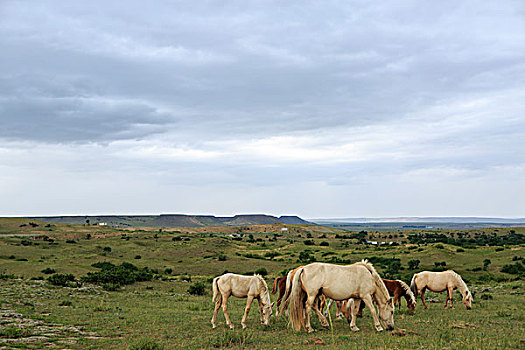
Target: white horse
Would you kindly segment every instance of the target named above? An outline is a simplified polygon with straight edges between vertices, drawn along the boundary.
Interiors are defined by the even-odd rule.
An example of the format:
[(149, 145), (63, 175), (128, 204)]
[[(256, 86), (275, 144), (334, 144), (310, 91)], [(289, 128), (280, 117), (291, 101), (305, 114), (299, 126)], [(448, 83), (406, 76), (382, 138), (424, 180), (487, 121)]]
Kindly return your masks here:
[[(323, 327), (329, 328), (328, 322), (319, 309), (315, 301), (322, 293), (327, 297), (337, 301), (355, 298), (363, 300), (369, 308), (373, 318), (375, 327), (378, 332), (383, 330), (372, 301), (372, 296), (378, 305), (380, 317), (388, 330), (394, 329), (394, 304), (383, 282), (371, 264), (365, 260), (348, 266), (343, 266), (324, 263), (313, 263), (305, 266), (297, 271), (292, 282), (290, 304), (289, 320), (293, 328), (298, 332), (303, 326), (309, 333), (314, 331), (310, 324), (310, 314), (312, 307), (318, 316)], [(349, 327), (354, 331), (359, 331), (355, 324), (355, 317)], [(303, 314), (307, 317), (305, 323)], [(302, 303), (305, 296), (306, 302)]]
[(471, 293), (459, 274), (452, 270), (448, 270), (441, 272), (435, 272), (425, 271), (415, 274), (412, 279), (410, 287), (416, 297), (421, 292), (421, 299), (426, 310), (427, 308), (424, 296), (426, 289), (435, 292), (442, 292), (447, 290), (447, 296), (444, 307), (446, 308), (449, 300), (450, 300), (450, 308), (454, 310), (453, 303), (453, 290), (457, 288), (463, 296), (462, 301), (469, 311), (472, 307), (471, 303), (473, 299)]
[(221, 276), (214, 278), (212, 287), (213, 293), (212, 302), (216, 302), (213, 316), (211, 322), (214, 329), (216, 326), (216, 318), (219, 309), (222, 303), (223, 311), (227, 324), (232, 330), (234, 327), (229, 318), (227, 311), (227, 302), (230, 295), (239, 298), (247, 298), (247, 302), (244, 314), (241, 323), (243, 329), (246, 328), (246, 321), (253, 299), (257, 299), (259, 305), (260, 317), (260, 322), (264, 325), (269, 326), (270, 317), (272, 313), (272, 305), (270, 301), (270, 297), (268, 287), (265, 281), (260, 275), (247, 276), (228, 273)]

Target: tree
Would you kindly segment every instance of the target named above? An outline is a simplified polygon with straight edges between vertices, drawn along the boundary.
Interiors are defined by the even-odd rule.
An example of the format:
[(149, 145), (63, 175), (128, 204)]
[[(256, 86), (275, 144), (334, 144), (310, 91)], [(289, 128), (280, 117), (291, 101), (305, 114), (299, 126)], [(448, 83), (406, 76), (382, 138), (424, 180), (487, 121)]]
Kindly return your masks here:
[(491, 263), (491, 260), (489, 259), (484, 259), (483, 264), (483, 269), (486, 271), (488, 267)]
[(416, 259), (408, 261), (408, 266), (410, 270), (414, 270), (418, 268), (420, 263), (420, 261), (421, 260)]

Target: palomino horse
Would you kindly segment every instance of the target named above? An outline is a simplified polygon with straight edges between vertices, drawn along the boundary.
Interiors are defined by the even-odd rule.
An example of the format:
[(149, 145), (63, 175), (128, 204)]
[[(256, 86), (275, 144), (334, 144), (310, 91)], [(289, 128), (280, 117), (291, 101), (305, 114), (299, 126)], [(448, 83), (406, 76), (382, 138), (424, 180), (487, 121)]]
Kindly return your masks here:
[[(416, 299), (414, 295), (407, 284), (400, 280), (390, 280), (382, 278), (389, 293), (394, 299), (394, 304), (401, 308), (401, 297), (406, 298), (407, 306), (410, 310), (415, 311)], [(343, 305), (344, 301), (343, 302), (337, 301), (336, 304), (337, 311), (336, 312), (336, 319), (341, 319), (345, 317), (350, 321), (350, 312), (349, 305)], [(359, 309), (357, 315), (358, 317), (362, 317), (362, 313), (365, 306), (366, 305), (359, 300), (355, 300), (359, 305)], [(324, 314), (326, 318), (330, 308), (334, 300), (330, 300), (327, 309)]]
[[(383, 331), (372, 301), (373, 296), (378, 306), (379, 315), (388, 330), (394, 329), (394, 321), (393, 317), (394, 311), (393, 299), (389, 296), (388, 291), (381, 279), (371, 264), (364, 260), (354, 264), (345, 266), (322, 263), (313, 263), (305, 266), (297, 271), (292, 282), (292, 293), (290, 299), (290, 310), (289, 317), (292, 327), (298, 332), (302, 326), (309, 332), (314, 331), (310, 324), (310, 314), (312, 307), (318, 316), (323, 327), (328, 328), (328, 322), (319, 309), (315, 301), (322, 294), (329, 298), (336, 300), (344, 300), (352, 298), (357, 298), (363, 300), (369, 308), (374, 320), (374, 324), (377, 331)], [(358, 331), (354, 321), (350, 326), (353, 331)], [(302, 301), (306, 295), (306, 303)], [(306, 321), (302, 318), (305, 313)]]
[(453, 309), (453, 290), (457, 288), (463, 296), (462, 300), (467, 309), (471, 310), (472, 295), (464, 281), (462, 280), (461, 276), (452, 270), (447, 270), (449, 271), (437, 272), (424, 271), (413, 275), (410, 288), (416, 296), (421, 292), (421, 299), (426, 310), (427, 308), (424, 296), (426, 289), (435, 292), (442, 292), (447, 290), (447, 296), (444, 307), (446, 308), (449, 300), (450, 300), (450, 308)]
[(260, 318), (261, 323), (269, 326), (270, 317), (272, 313), (272, 306), (270, 302), (270, 297), (268, 288), (266, 283), (260, 275), (246, 276), (228, 273), (221, 276), (214, 278), (212, 287), (213, 293), (212, 302), (216, 302), (213, 316), (211, 322), (214, 329), (216, 326), (216, 319), (219, 308), (222, 304), (224, 315), (228, 326), (233, 330), (234, 327), (229, 318), (227, 311), (227, 302), (230, 295), (240, 298), (247, 298), (247, 302), (244, 314), (241, 323), (243, 329), (246, 328), (246, 320), (253, 299), (257, 299), (259, 304)]
[[(300, 266), (292, 270), (290, 270), (285, 278), (285, 291), (282, 302), (282, 308), (280, 312), (277, 306), (276, 317), (279, 317), (283, 312), (287, 311), (290, 300), (292, 282), (295, 275), (298, 270), (305, 266)], [(318, 301), (318, 307), (322, 310), (326, 302), (326, 299), (324, 295), (320, 295)], [(275, 281), (274, 283), (274, 289), (275, 287)], [(279, 298), (281, 299), (281, 295)]]
[(279, 315), (279, 308), (282, 300), (285, 295), (286, 291), (286, 281), (287, 277), (279, 277), (275, 278), (271, 294), (276, 294), (278, 289), (279, 291), (279, 295), (278, 299), (276, 303), (276, 317), (280, 316)]

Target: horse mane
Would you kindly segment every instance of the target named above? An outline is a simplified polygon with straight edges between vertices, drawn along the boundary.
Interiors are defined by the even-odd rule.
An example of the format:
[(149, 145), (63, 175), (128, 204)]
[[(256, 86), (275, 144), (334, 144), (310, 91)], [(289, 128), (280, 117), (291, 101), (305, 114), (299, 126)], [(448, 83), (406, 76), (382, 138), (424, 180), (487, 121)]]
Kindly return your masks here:
[(270, 305), (271, 301), (269, 293), (269, 289), (266, 282), (262, 276), (258, 274), (254, 274), (254, 278), (255, 277), (261, 282), (262, 286), (261, 290), (261, 294), (269, 296), (268, 297), (268, 305)]
[(390, 297), (390, 295), (384, 283), (374, 267), (372, 263), (368, 262), (366, 258), (361, 261), (354, 264), (365, 266), (363, 267), (367, 268), (372, 275), (374, 279), (375, 283), (379, 290), (383, 293), (384, 297), (388, 300)]
[(409, 296), (411, 301), (415, 306), (416, 303), (416, 299), (414, 294), (406, 283), (401, 280), (396, 280), (401, 286), (405, 292), (405, 294)]
[(450, 272), (458, 284), (458, 288), (463, 295), (464, 292), (469, 293), (470, 293), (468, 287), (459, 274), (452, 270), (448, 270), (448, 272)]

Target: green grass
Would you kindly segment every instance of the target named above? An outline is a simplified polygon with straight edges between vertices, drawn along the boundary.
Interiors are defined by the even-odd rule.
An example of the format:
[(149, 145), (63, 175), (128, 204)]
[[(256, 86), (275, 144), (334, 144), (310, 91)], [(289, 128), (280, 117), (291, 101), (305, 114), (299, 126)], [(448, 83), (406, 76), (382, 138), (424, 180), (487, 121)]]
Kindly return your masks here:
[[(363, 349), (423, 348), (428, 349), (481, 349), (524, 348), (525, 342), (524, 280), (511, 281), (517, 276), (499, 272), (504, 265), (514, 263), (513, 256), (524, 257), (524, 246), (512, 246), (496, 252), (496, 247), (480, 247), (457, 253), (457, 247), (441, 243), (443, 249), (431, 244), (411, 249), (404, 245), (381, 248), (359, 245), (354, 240), (331, 239), (329, 228), (325, 239), (318, 233), (313, 233), (314, 246), (304, 246), (306, 235), (299, 230), (312, 230), (300, 226), (290, 237), (295, 243), (282, 239), (274, 241), (266, 233), (253, 236), (263, 240), (255, 243), (233, 240), (229, 237), (141, 230), (125, 232), (129, 240), (120, 238), (123, 231), (108, 229), (105, 233), (85, 240), (86, 231), (101, 229), (82, 226), (55, 225), (52, 242), (32, 240), (30, 245), (20, 243), (26, 237), (2, 236), (3, 225), (0, 219), (0, 275), (10, 277), (0, 278), (0, 300), (2, 312), (21, 314), (26, 319), (42, 323), (21, 328), (4, 316), (0, 320), (0, 346), (40, 349), (53, 342), (67, 348), (146, 349), (254, 348), (259, 349), (288, 348), (302, 349), (306, 346), (323, 343), (330, 348)], [(243, 273), (265, 268), (269, 273), (267, 279), (269, 286), (282, 271), (299, 265), (298, 256), (307, 249), (317, 260), (324, 261), (334, 256), (355, 261), (368, 257), (399, 258), (404, 269), (398, 272), (408, 284), (413, 273), (434, 267), (434, 262), (446, 261), (448, 268), (452, 268), (462, 275), (475, 295), (472, 311), (465, 310), (457, 291), (455, 295), (455, 310), (443, 310), (444, 294), (427, 293), (428, 297), (440, 299), (440, 303), (429, 303), (430, 310), (423, 310), (419, 300), (415, 315), (403, 310), (396, 310), (396, 329), (404, 329), (404, 335), (375, 332), (369, 312), (356, 322), (362, 332), (352, 333), (345, 321), (334, 321), (334, 332), (322, 330), (316, 316), (312, 315), (314, 334), (296, 333), (287, 328), (286, 319), (272, 319), (270, 328), (259, 324), (258, 309), (255, 302), (248, 318), (248, 330), (239, 329), (246, 300), (230, 298), (228, 311), (236, 329), (232, 331), (227, 328), (220, 309), (217, 329), (211, 329), (212, 304), (210, 278), (227, 271)], [(99, 261), (108, 261), (118, 265), (125, 261), (156, 271), (157, 279), (126, 286), (112, 293), (85, 283), (81, 288), (56, 287), (45, 281), (28, 280), (37, 277), (49, 277), (41, 272), (48, 267), (62, 274), (73, 274), (77, 279), (99, 269), (90, 266)], [(60, 332), (43, 340), (27, 343), (21, 342), (30, 334), (46, 334), (39, 327), (61, 328)], [(21, 228), (11, 219), (6, 231), (22, 235), (34, 228)], [(202, 282), (206, 287), (206, 295), (189, 295), (189, 287)], [(408, 270), (407, 263), (414, 258), (421, 261), (418, 270)], [(488, 258), (492, 261), (486, 271), (471, 271), (477, 267), (483, 267), (483, 261)], [(487, 274), (508, 282), (485, 281), (482, 277)], [(257, 255), (264, 258), (247, 258), (247, 254)], [(75, 239), (76, 244), (67, 244), (66, 239)], [(172, 241), (175, 236), (191, 239)], [(329, 242), (329, 246), (318, 246), (321, 241)], [(509, 229), (499, 229), (498, 234), (504, 234)], [(23, 276), (22, 281), (11, 277)], [(143, 259), (133, 259), (139, 254)], [(385, 269), (378, 267), (380, 274)]]

